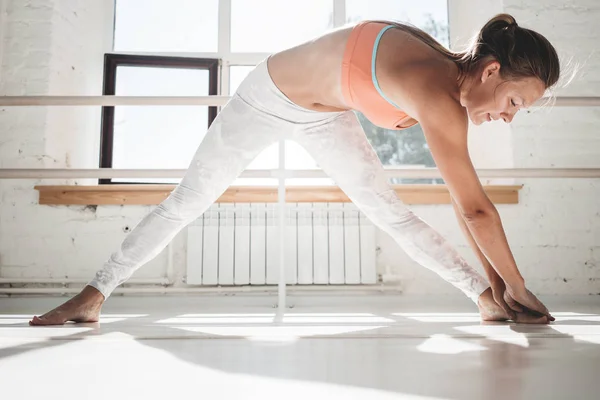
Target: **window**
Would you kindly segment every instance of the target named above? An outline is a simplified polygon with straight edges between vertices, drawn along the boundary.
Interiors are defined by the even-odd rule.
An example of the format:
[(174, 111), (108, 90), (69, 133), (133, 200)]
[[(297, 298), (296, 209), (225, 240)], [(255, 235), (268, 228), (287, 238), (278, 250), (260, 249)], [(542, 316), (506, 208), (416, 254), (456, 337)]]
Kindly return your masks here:
[[(402, 1), (400, 7), (397, 0), (346, 0), (346, 22), (354, 22), (367, 19), (397, 20), (410, 23), (422, 29), (434, 37), (447, 48), (449, 43), (448, 28), (448, 15), (447, 0), (438, 0)], [(410, 165), (414, 167), (436, 167), (434, 162), (419, 124), (400, 132), (384, 129), (371, 124), (362, 114), (358, 113), (359, 120), (376, 152), (384, 165)], [(392, 178), (391, 183), (442, 183), (441, 179), (408, 179)]]
[(217, 52), (218, 24), (218, 12), (219, 0), (116, 0), (115, 15), (114, 51), (138, 52)]
[[(310, 0), (295, 1), (267, 0), (171, 0), (116, 0), (114, 51), (120, 53), (133, 53), (147, 55), (177, 55), (193, 59), (200, 58), (221, 60), (220, 81), (215, 94), (232, 94), (252, 68), (269, 54), (308, 40), (344, 23), (367, 19), (383, 19), (409, 22), (428, 32), (444, 45), (448, 47), (448, 0), (422, 0), (418, 2), (407, 0)], [(136, 115), (134, 108), (127, 113), (117, 111), (115, 123), (115, 152), (112, 166), (122, 168), (180, 168), (178, 162), (187, 166), (193, 154), (189, 149), (203, 137), (205, 129), (192, 139), (190, 134), (205, 122), (200, 115), (186, 114), (186, 107), (182, 107), (181, 117), (175, 118), (153, 111), (154, 143), (133, 147), (147, 121), (133, 122)], [(434, 163), (420, 127), (416, 126), (400, 132), (386, 130), (375, 126), (359, 114), (361, 124), (384, 165), (404, 165), (432, 167)], [(143, 74), (119, 69), (121, 84), (117, 79), (117, 88), (122, 88), (124, 94), (137, 94), (126, 80), (150, 83), (143, 88), (146, 95), (182, 95), (187, 94), (200, 95), (204, 92), (199, 83), (187, 86), (181, 82), (199, 82), (203, 79), (197, 74), (172, 71), (173, 85), (163, 88), (154, 82), (161, 79), (156, 71)], [(298, 169), (317, 168), (316, 164), (303, 148), (289, 141), (286, 145), (287, 168)], [(278, 149), (276, 144), (266, 150), (250, 165), (250, 169), (277, 168)], [(269, 179), (238, 179), (234, 184), (276, 185), (276, 181)], [(290, 184), (331, 184), (329, 179), (290, 180)], [(147, 151), (168, 149), (169, 156), (150, 158)], [(162, 140), (159, 131), (169, 126), (168, 119), (179, 121)], [(396, 180), (395, 183), (431, 182), (433, 180)], [(180, 139), (184, 145), (175, 146)], [(123, 136), (116, 141), (120, 131)], [(164, 144), (168, 136), (170, 144)]]
[(447, 48), (449, 44), (448, 29), (448, 9), (447, 0), (423, 0), (417, 1), (399, 0), (346, 0), (346, 22), (354, 22), (362, 20), (390, 20), (406, 22), (410, 23), (422, 29), (434, 37)]
[(279, 0), (231, 0), (231, 51), (235, 53), (274, 52), (299, 44), (318, 36), (333, 27), (333, 1), (321, 0), (284, 1)]
[[(119, 106), (103, 108), (100, 167), (107, 168), (141, 169), (148, 168), (183, 169), (187, 168), (209, 125), (216, 116), (218, 108), (202, 106)], [(218, 60), (169, 57), (115, 55), (110, 54), (105, 56), (105, 79), (103, 91), (105, 95), (146, 96), (204, 96), (217, 93)], [(176, 183), (179, 179), (152, 179), (136, 179), (135, 183)], [(131, 181), (122, 179), (102, 179), (99, 183), (122, 183)]]

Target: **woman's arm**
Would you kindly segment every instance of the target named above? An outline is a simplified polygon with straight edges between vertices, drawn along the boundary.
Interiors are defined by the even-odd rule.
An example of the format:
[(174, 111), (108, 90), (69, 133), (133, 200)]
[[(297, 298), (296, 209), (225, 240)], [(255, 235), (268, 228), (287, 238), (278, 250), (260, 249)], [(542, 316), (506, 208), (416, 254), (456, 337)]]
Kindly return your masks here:
[(423, 110), (416, 117), (422, 125), (429, 148), (452, 197), (455, 201), (459, 214), (464, 221), (478, 247), (494, 269), (507, 285), (516, 288), (524, 287), (524, 280), (517, 266), (505, 235), (499, 214), (494, 206), (485, 193), (470, 159), (467, 143), (467, 131), (468, 127), (465, 113), (460, 105), (446, 94), (439, 93), (427, 99), (427, 110)]
[(405, 111), (420, 122), (433, 157), (463, 220), (479, 249), (505, 283), (509, 294), (518, 302), (531, 309), (550, 316), (546, 307), (526, 289), (523, 277), (518, 269), (506, 237), (499, 214), (483, 189), (470, 158), (467, 144), (468, 120), (466, 112), (448, 88), (443, 87), (438, 76), (422, 69), (405, 75), (405, 79), (396, 86), (396, 93), (392, 92), (392, 99), (405, 106)]
[[(501, 306), (511, 319), (516, 320), (516, 316), (514, 312), (504, 299), (504, 293), (506, 288), (503, 280), (497, 273), (479, 248), (472, 236), (462, 216), (454, 199), (451, 196), (451, 201), (460, 227), (470, 246), (483, 266), (491, 286), (493, 297), (496, 303)], [(516, 311), (522, 312), (523, 310), (516, 305)]]
[(452, 197), (451, 202), (456, 215), (456, 217), (462, 232), (467, 240), (471, 248), (483, 266), (487, 276), (490, 283), (494, 283), (502, 279), (497, 273), (484, 255), (479, 248), (479, 247), (473, 238), (462, 216), (456, 203)]

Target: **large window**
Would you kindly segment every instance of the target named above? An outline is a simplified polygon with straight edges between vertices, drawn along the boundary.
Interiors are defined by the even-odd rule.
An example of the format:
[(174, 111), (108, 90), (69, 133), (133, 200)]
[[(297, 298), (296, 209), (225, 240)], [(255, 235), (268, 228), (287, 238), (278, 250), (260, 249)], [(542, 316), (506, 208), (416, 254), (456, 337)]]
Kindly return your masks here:
[[(217, 114), (217, 107), (197, 106), (119, 106), (117, 107), (103, 107), (100, 164), (101, 168), (142, 169), (160, 168), (169, 169), (186, 169), (210, 124)], [(133, 96), (204, 96), (217, 94), (218, 62), (214, 59), (206, 59), (175, 57), (123, 55), (107, 54), (105, 57), (103, 94), (108, 95)], [(135, 180), (134, 183), (176, 183), (178, 179), (170, 180), (149, 178)], [(132, 183), (128, 179), (101, 179), (99, 183)]]
[[(444, 45), (448, 45), (448, 11), (447, 0), (312, 0), (115, 0), (114, 53), (156, 56), (173, 56), (220, 60), (218, 94), (228, 95), (233, 93), (252, 68), (269, 54), (311, 39), (333, 28), (364, 19), (383, 19), (409, 22), (428, 32)], [(186, 168), (198, 143), (202, 140), (206, 129), (202, 127), (207, 110), (200, 107), (165, 108), (161, 113), (148, 107), (135, 111), (117, 113), (115, 118), (113, 166), (123, 168)], [(391, 166), (405, 165), (431, 167), (434, 163), (419, 125), (403, 131), (391, 131), (376, 127), (359, 114), (359, 118), (371, 142), (384, 165)], [(172, 71), (167, 79), (167, 72), (131, 70), (123, 69), (117, 81), (117, 89), (122, 88), (124, 94), (165, 95), (205, 95), (207, 90), (200, 82), (206, 82), (200, 71)], [(303, 148), (289, 141), (286, 145), (287, 168), (296, 169), (318, 168), (316, 164)], [(276, 144), (266, 150), (250, 165), (250, 169), (277, 168), (278, 150)], [(277, 184), (273, 179), (238, 179), (234, 184)], [(290, 184), (331, 184), (329, 179), (291, 180)], [(146, 135), (143, 145), (137, 142), (142, 131), (152, 129), (153, 135)], [(147, 151), (166, 149), (162, 156), (152, 157)], [(402, 182), (433, 182), (429, 181), (402, 180)], [(152, 120), (143, 118), (152, 115)], [(163, 81), (170, 78), (168, 85)]]
[(116, 0), (115, 14), (114, 51), (139, 52), (218, 52), (218, 14), (219, 0)]

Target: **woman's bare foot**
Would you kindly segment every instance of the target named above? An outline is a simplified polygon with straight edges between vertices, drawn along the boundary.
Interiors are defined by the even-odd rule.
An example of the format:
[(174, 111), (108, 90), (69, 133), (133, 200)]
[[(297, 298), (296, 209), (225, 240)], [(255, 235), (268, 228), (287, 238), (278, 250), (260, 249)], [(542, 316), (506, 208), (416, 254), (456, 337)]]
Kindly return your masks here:
[(60, 306), (47, 313), (40, 317), (35, 316), (28, 324), (37, 326), (50, 325), (61, 325), (69, 321), (80, 322), (98, 322), (101, 308), (104, 301), (104, 296), (96, 289), (90, 286), (86, 286), (80, 293)]
[[(483, 293), (482, 293), (478, 300), (478, 305), (482, 321), (506, 321), (512, 318), (494, 301), (491, 288), (489, 288)], [(550, 320), (545, 316), (541, 317), (524, 312), (517, 312), (514, 321), (518, 323), (535, 324), (548, 324)]]

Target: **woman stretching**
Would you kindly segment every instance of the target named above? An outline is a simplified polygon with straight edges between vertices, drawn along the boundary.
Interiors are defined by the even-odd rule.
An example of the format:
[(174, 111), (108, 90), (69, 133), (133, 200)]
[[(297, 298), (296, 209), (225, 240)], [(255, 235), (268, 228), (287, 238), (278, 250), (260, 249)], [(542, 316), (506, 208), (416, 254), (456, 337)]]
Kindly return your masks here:
[[(31, 321), (32, 325), (53, 325), (68, 322), (97, 322), (102, 304), (116, 287), (126, 281), (137, 269), (160, 253), (179, 231), (207, 210), (263, 149), (282, 139), (297, 141), (367, 217), (396, 241), (407, 254), (457, 288), (476, 303), (483, 320), (511, 320), (527, 323), (547, 323), (554, 320), (546, 308), (526, 287), (509, 247), (498, 212), (483, 190), (470, 159), (467, 146), (468, 119), (478, 125), (486, 121), (502, 119), (509, 124), (519, 110), (530, 106), (558, 81), (560, 73), (559, 61), (555, 50), (545, 37), (531, 30), (519, 27), (511, 15), (501, 13), (486, 23), (469, 49), (460, 53), (450, 52), (421, 30), (404, 24), (382, 21), (366, 21), (328, 33), (314, 40), (270, 56), (252, 71), (214, 121), (197, 151), (184, 178), (167, 199), (141, 221), (83, 291), (59, 307)], [(488, 281), (472, 268), (443, 237), (404, 205), (388, 182), (381, 163), (369, 142), (353, 110), (359, 111), (375, 124), (388, 129), (401, 130), (420, 122), (432, 155), (449, 190), (460, 226), (485, 269)]]

